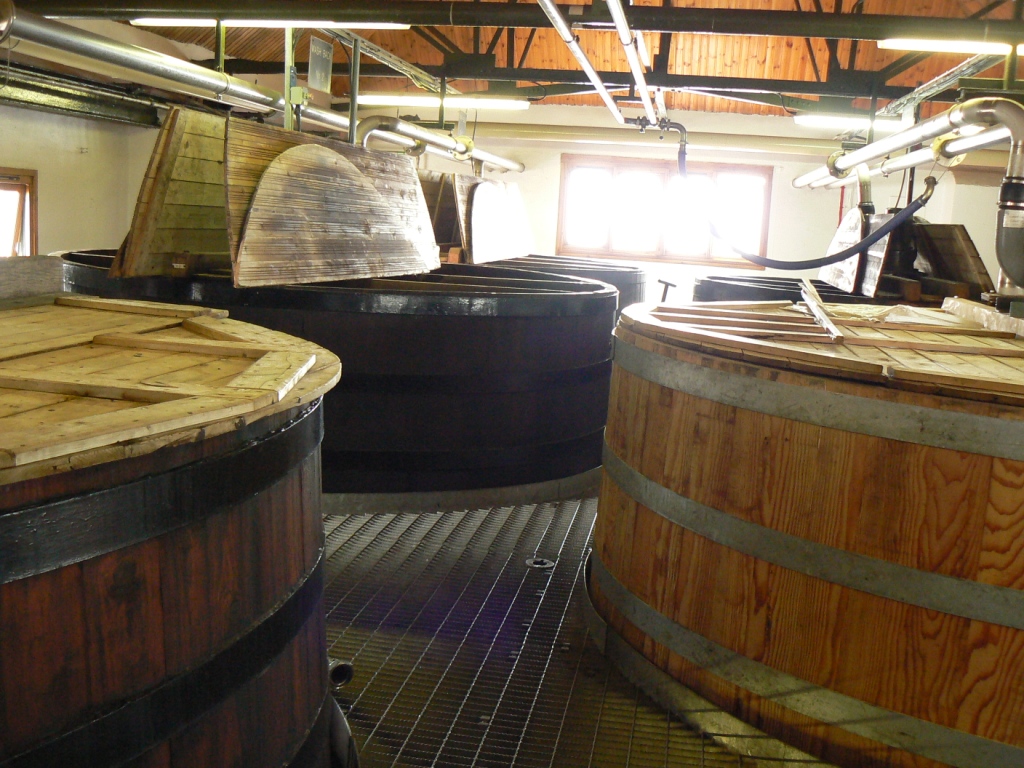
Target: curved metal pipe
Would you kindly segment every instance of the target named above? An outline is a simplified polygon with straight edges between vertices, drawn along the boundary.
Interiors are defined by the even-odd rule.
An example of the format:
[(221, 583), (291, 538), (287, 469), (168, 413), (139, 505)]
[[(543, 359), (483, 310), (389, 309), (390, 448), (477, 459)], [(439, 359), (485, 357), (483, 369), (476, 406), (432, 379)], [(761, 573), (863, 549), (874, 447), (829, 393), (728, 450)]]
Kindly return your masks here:
[(356, 143), (365, 148), (373, 135), (386, 140), (389, 134), (400, 136), (414, 143), (418, 142), (456, 156), (461, 155), (509, 171), (522, 172), (526, 167), (521, 163), (498, 156), (475, 147), (470, 143), (466, 143), (445, 135), (434, 132), (395, 117), (377, 115), (365, 118), (358, 123), (356, 130)]
[(675, 131), (679, 133), (679, 147), (677, 157), (677, 162), (679, 174), (684, 177), (686, 176), (686, 161), (687, 129), (680, 123), (663, 118), (657, 125), (662, 131), (671, 130)]

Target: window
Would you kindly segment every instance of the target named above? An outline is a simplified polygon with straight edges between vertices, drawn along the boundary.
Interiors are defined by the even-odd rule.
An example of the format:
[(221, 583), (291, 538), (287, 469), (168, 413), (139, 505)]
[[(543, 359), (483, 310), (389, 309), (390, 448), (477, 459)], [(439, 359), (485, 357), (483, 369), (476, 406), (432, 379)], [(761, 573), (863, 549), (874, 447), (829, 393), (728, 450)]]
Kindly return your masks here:
[(23, 255), (31, 255), (37, 251), (37, 227), (36, 172), (28, 170), (0, 168), (0, 258)]
[(648, 160), (610, 157), (563, 155), (557, 245), (559, 254), (623, 258), (758, 268), (741, 258), (725, 243), (711, 236), (709, 218), (732, 245), (747, 252), (765, 256), (772, 171), (770, 167), (699, 163), (687, 163), (687, 178), (679, 177), (675, 161)]

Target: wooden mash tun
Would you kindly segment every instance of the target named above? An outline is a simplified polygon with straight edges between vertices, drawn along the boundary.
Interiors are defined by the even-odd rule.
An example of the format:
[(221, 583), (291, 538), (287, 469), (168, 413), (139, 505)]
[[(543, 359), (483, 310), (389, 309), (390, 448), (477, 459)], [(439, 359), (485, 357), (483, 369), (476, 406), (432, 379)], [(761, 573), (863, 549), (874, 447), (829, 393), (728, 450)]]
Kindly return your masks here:
[(149, 275), (184, 276), (197, 272), (230, 273), (238, 287), (392, 276), (427, 272), (439, 266), (438, 251), (412, 159), (400, 154), (371, 152), (342, 142), (177, 107), (170, 111), (160, 132), (140, 193), (129, 235), (116, 257), (111, 276), (127, 277)]
[[(782, 302), (718, 302), (626, 308), (615, 332), (615, 357), (590, 587), (608, 650), (662, 693), (676, 681), (788, 745), (843, 768), (1016, 767), (1024, 763), (1024, 689), (1014, 683), (1024, 674), (1024, 553), (1020, 544), (1024, 504), (1024, 341), (1017, 336), (1024, 324), (968, 299), (947, 298), (942, 308), (823, 303), (805, 282), (805, 305)], [(754, 756), (764, 738), (743, 741)]]

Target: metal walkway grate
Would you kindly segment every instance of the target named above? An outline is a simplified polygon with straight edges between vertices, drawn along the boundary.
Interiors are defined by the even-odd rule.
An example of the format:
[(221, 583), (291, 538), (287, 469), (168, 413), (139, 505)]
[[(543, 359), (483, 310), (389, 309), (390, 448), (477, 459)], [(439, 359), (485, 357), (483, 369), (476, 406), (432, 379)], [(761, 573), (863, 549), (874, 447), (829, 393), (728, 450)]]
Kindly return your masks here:
[(420, 766), (653, 768), (657, 766), (744, 766), (744, 760), (693, 731), (659, 707), (612, 669), (587, 637), (580, 602), (584, 563), (596, 512), (596, 499), (442, 513), (357, 515), (327, 518), (327, 630), (330, 656), (353, 661), (356, 675), (341, 697), (359, 747), (362, 767)]

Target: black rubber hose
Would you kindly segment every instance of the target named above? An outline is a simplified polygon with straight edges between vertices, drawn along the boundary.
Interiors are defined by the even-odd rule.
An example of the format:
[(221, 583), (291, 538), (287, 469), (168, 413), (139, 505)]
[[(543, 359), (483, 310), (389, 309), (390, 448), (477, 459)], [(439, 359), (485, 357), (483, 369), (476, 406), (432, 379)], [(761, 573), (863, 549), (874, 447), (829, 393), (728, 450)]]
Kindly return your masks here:
[(926, 189), (924, 193), (872, 233), (856, 244), (835, 254), (820, 258), (801, 261), (779, 261), (747, 253), (734, 246), (720, 234), (714, 224), (709, 220), (710, 233), (744, 259), (762, 267), (785, 270), (794, 270), (819, 268), (840, 262), (865, 251), (871, 246), (908, 220), (929, 201), (937, 182), (934, 177), (929, 176), (925, 180)]

